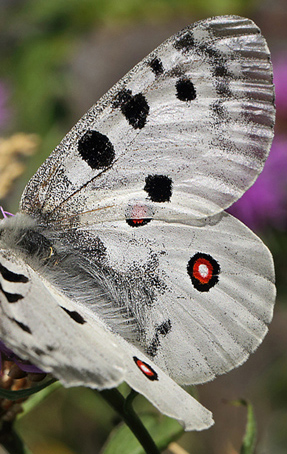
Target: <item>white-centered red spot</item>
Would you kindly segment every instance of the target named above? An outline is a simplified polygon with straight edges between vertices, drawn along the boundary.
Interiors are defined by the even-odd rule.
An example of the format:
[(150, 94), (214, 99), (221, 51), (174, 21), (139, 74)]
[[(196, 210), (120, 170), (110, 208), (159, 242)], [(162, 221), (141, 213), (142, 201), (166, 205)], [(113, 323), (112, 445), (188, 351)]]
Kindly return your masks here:
[(213, 275), (213, 267), (209, 260), (206, 259), (202, 257), (195, 261), (193, 268), (193, 271), (194, 277), (203, 283), (208, 283), (211, 278)]
[(219, 282), (220, 264), (210, 255), (202, 252), (198, 252), (189, 259), (187, 266), (187, 272), (195, 289), (201, 292), (207, 292)]
[(137, 366), (144, 375), (149, 379), (153, 381), (154, 380), (158, 380), (158, 376), (154, 369), (146, 363), (142, 361), (138, 358), (137, 357), (133, 357), (133, 359)]

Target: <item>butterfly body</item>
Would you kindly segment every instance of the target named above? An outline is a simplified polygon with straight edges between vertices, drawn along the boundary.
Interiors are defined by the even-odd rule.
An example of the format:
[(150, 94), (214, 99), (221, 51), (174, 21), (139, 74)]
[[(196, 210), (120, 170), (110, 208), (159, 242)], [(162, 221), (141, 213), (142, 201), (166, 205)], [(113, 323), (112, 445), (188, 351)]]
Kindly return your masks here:
[(175, 384), (193, 384), (205, 382), (243, 363), (262, 341), (272, 317), (275, 294), (273, 261), (270, 253), (258, 237), (237, 220), (223, 211), (249, 187), (262, 169), (272, 141), (274, 118), (274, 93), (269, 52), (263, 37), (252, 21), (234, 16), (225, 16), (196, 23), (169, 39), (140, 63), (106, 94), (77, 124), (40, 168), (24, 190), (19, 214), (0, 223), (1, 337), (16, 353), (52, 373), (67, 386), (82, 384), (100, 389), (115, 386), (123, 380), (145, 395), (163, 412), (178, 419), (188, 428), (202, 429), (211, 425), (211, 414)]

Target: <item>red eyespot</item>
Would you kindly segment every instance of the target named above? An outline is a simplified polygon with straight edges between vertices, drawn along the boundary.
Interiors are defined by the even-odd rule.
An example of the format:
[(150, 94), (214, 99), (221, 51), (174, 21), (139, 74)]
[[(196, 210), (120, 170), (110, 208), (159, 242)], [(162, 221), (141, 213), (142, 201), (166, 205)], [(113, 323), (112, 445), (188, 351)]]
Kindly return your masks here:
[(139, 224), (143, 224), (143, 221), (145, 220), (141, 219), (135, 219), (131, 221), (136, 225)]
[(197, 259), (194, 264), (193, 267), (193, 273), (194, 277), (204, 284), (209, 282), (213, 274), (213, 267), (210, 261), (206, 260), (207, 259), (200, 257), (202, 258)]
[(150, 219), (126, 219), (126, 222), (132, 227), (137, 227), (145, 225), (152, 220)]
[(207, 254), (202, 253), (198, 253), (191, 257), (187, 266), (187, 271), (191, 279), (193, 285), (198, 291), (205, 292), (210, 290), (213, 286), (217, 284), (219, 279), (220, 267), (217, 261), (211, 256)]
[(158, 376), (154, 369), (146, 363), (134, 356), (133, 359), (140, 370), (150, 381), (158, 380)]
[(152, 209), (147, 205), (145, 205), (140, 202), (133, 204), (129, 205), (126, 211), (126, 223), (132, 227), (136, 227), (143, 226), (150, 222), (152, 218), (153, 214)]

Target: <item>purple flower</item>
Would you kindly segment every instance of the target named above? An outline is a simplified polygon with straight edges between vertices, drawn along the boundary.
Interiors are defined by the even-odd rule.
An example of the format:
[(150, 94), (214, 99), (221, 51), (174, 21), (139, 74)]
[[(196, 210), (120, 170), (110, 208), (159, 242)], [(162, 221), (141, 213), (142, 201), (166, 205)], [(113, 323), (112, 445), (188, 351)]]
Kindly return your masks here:
[(263, 171), (255, 183), (228, 211), (247, 225), (252, 229), (259, 230), (268, 226), (283, 230), (287, 229), (287, 138), (278, 136), (274, 141)]
[(283, 54), (273, 59), (274, 80), (276, 96), (276, 129), (275, 138), (271, 148), (270, 155), (267, 160), (263, 171), (255, 183), (228, 211), (241, 220), (252, 229), (257, 230), (263, 229), (269, 226), (282, 230), (287, 229), (287, 127), (287, 55)]
[[(277, 120), (282, 116), (287, 121), (287, 52), (286, 55), (282, 55), (275, 57), (273, 63), (274, 81), (276, 97)], [(285, 130), (286, 132), (286, 127)]]
[(29, 363), (25, 362), (23, 362), (20, 358), (16, 356), (12, 350), (10, 349), (0, 340), (0, 368), (2, 371), (2, 361), (1, 354), (4, 354), (6, 358), (10, 361), (14, 362), (20, 369), (27, 373), (38, 373), (43, 374), (43, 371), (37, 367)]

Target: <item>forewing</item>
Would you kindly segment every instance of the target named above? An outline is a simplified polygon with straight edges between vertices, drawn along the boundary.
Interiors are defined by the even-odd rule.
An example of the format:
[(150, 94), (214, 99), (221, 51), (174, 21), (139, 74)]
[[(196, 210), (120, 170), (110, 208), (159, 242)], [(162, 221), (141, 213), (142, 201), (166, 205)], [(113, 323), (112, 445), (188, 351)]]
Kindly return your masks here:
[(272, 141), (275, 112), (270, 55), (265, 41), (256, 25), (250, 20), (235, 16), (224, 16), (205, 20), (188, 27), (169, 39), (136, 66), (99, 101), (76, 125), (41, 167), (28, 184), (22, 198), (21, 209), (34, 217), (38, 215), (49, 222), (76, 218), (83, 224), (127, 218), (135, 207), (143, 206), (146, 217), (171, 221), (181, 219), (186, 215), (191, 219), (212, 215), (231, 205), (252, 183), (262, 169)]

